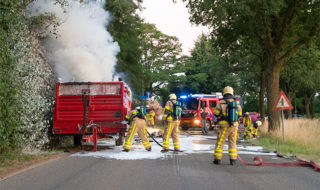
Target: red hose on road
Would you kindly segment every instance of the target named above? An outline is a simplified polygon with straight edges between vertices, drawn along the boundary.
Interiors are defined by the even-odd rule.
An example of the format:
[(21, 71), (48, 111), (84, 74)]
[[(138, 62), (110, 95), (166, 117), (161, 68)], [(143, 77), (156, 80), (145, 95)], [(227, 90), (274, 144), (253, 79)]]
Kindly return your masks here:
[(298, 158), (296, 162), (280, 162), (276, 163), (272, 162), (263, 162), (262, 158), (260, 157), (254, 157), (253, 162), (254, 163), (250, 163), (246, 162), (238, 155), (238, 158), (243, 164), (251, 166), (290, 166), (307, 167), (313, 167), (316, 172), (320, 172), (320, 167), (312, 161), (310, 162), (305, 161)]

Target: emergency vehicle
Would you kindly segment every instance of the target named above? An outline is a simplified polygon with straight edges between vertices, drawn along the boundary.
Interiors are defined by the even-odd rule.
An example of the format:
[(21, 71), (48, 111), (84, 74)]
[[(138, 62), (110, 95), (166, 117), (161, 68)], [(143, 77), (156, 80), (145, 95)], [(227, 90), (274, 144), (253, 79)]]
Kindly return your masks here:
[(213, 128), (215, 124), (217, 121), (214, 115), (213, 114), (214, 109), (222, 97), (222, 93), (217, 93), (213, 94), (192, 94), (185, 96), (180, 96), (180, 100), (182, 104), (182, 109), (181, 120), (180, 125), (183, 130), (186, 130), (190, 128), (201, 128), (202, 124), (201, 117), (201, 112), (204, 111), (208, 114), (207, 115), (205, 121), (205, 125), (207, 129)]
[[(95, 136), (95, 144), (97, 138), (103, 138), (112, 136), (116, 136), (116, 145), (122, 145), (124, 140), (124, 136), (127, 128), (126, 124), (121, 123), (125, 118), (127, 112), (131, 111), (131, 93), (125, 83), (121, 82), (69, 82), (65, 83), (56, 83), (56, 104), (53, 110), (53, 124), (52, 133), (55, 135), (73, 135), (75, 144), (79, 144), (81, 142), (89, 142), (93, 141), (91, 136)], [(92, 132), (94, 128), (97, 132)]]

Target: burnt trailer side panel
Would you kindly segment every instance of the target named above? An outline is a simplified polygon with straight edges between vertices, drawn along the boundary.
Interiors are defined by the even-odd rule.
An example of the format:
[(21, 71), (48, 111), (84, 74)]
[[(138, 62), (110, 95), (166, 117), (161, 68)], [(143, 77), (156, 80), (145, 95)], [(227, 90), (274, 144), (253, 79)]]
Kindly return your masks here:
[(53, 134), (68, 134), (72, 135), (81, 134), (79, 127), (88, 125), (90, 123), (94, 123), (98, 125), (100, 130), (98, 134), (110, 134), (123, 133), (127, 127), (119, 122), (124, 120), (125, 116), (130, 109), (130, 101), (123, 82), (111, 82), (107, 83), (101, 82), (99, 83), (57, 83), (56, 90), (56, 106), (53, 112)]

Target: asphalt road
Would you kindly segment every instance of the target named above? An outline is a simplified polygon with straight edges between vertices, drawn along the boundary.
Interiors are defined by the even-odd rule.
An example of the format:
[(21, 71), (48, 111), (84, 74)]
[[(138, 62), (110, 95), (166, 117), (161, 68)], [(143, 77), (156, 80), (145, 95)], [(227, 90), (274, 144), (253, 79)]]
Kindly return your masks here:
[[(212, 164), (212, 151), (207, 153), (191, 154), (179, 154), (167, 153), (167, 157), (160, 159), (126, 160), (120, 160), (102, 157), (98, 158), (94, 157), (85, 157), (71, 156), (62, 158), (42, 165), (11, 177), (0, 181), (0, 190), (24, 189), (29, 190), (50, 190), (63, 189), (68, 190), (91, 189), (130, 190), (159, 189), (163, 190), (170, 189), (174, 190), (187, 189), (217, 189), (221, 190), (228, 189), (243, 189), (247, 190), (266, 189), (273, 189), (290, 190), (294, 189), (313, 190), (320, 190), (320, 173), (314, 172), (311, 168), (295, 167), (255, 167), (243, 165), (239, 161), (236, 166), (230, 166), (229, 161), (225, 153), (221, 165), (216, 165)], [(279, 159), (275, 160), (274, 156), (262, 156), (263, 160), (272, 162), (289, 161), (284, 159)], [(241, 155), (242, 158), (251, 162), (253, 157), (252, 155)], [(213, 144), (215, 140), (211, 140)]]

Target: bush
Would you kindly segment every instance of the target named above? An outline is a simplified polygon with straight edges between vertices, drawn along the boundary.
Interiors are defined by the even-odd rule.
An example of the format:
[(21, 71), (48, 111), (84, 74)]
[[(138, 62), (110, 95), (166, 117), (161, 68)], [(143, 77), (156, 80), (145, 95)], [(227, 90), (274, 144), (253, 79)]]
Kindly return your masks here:
[(49, 113), (51, 109), (53, 93), (52, 92), (52, 72), (50, 67), (44, 61), (38, 49), (41, 49), (34, 35), (30, 35), (28, 18), (24, 16), (24, 10), (25, 6), (21, 0), (14, 1), (6, 0), (0, 2), (1, 9), (0, 16), (0, 40), (1, 44), (0, 51), (0, 133), (0, 153), (15, 148), (32, 149), (41, 147), (48, 141), (47, 132), (49, 125)]

